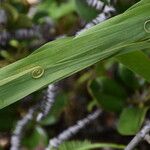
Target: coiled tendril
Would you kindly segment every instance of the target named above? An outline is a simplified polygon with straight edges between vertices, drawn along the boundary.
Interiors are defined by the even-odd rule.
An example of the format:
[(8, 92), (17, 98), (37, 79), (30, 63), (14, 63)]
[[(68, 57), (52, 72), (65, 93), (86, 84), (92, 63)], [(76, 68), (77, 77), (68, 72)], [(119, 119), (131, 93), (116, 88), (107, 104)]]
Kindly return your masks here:
[(150, 33), (150, 20), (147, 20), (144, 24), (144, 30), (148, 33)]
[(33, 78), (37, 79), (38, 78), (42, 77), (45, 71), (44, 70), (41, 66), (37, 66), (32, 72), (31, 74)]

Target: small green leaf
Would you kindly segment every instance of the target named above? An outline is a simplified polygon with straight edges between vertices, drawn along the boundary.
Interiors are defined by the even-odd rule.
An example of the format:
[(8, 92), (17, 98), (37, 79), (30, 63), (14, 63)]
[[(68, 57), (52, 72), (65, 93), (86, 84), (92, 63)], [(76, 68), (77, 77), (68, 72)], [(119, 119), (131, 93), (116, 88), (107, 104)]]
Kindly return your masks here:
[(134, 72), (138, 74), (145, 79), (150, 82), (150, 59), (144, 52), (140, 51), (137, 51), (129, 53), (116, 57), (119, 62), (123, 64), (128, 68)]
[(109, 111), (117, 111), (117, 112), (121, 111), (124, 105), (126, 97), (126, 94), (123, 88), (113, 80), (106, 77), (101, 77), (94, 80), (92, 81), (89, 86), (89, 90), (92, 95), (97, 101), (100, 106), (105, 109)]
[(129, 88), (133, 90), (134, 90), (138, 89), (140, 85), (139, 84), (138, 80), (134, 73), (126, 67), (124, 65), (120, 64), (118, 70), (119, 76), (125, 85)]
[(114, 80), (104, 76), (105, 77), (100, 77), (95, 80), (99, 83), (99, 85), (100, 87), (98, 88), (102, 88), (99, 90), (103, 90), (100, 92), (104, 92), (103, 93), (111, 95), (122, 98), (126, 98), (126, 96), (127, 96), (125, 91), (121, 85), (120, 85)]
[(132, 108), (124, 108), (120, 116), (119, 122), (118, 125), (118, 130), (120, 134), (125, 135), (133, 135), (137, 133), (141, 127), (142, 124), (145, 118), (146, 113), (148, 109), (147, 107), (143, 108), (134, 107)]

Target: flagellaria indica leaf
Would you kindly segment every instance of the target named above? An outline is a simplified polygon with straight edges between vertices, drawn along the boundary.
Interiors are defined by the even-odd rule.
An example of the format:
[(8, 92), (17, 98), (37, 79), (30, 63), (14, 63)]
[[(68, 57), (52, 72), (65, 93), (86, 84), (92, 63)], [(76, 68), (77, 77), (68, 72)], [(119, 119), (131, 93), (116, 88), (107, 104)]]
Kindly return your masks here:
[[(48, 43), (40, 48), (34, 53), (25, 58), (18, 61), (5, 67), (0, 69), (0, 108), (7, 106), (35, 91), (51, 83), (55, 82), (71, 75), (101, 60), (109, 58), (115, 56), (124, 54), (138, 49), (142, 50), (150, 47), (150, 43), (149, 38), (150, 38), (150, 34), (144, 30), (144, 25), (146, 21), (150, 19), (150, 2), (147, 2), (132, 8), (124, 13), (106, 21), (104, 23), (97, 25), (75, 37), (73, 37), (62, 40), (61, 39), (53, 42)], [(31, 73), (40, 66), (43, 70), (41, 74), (37, 71), (40, 77), (34, 79)]]

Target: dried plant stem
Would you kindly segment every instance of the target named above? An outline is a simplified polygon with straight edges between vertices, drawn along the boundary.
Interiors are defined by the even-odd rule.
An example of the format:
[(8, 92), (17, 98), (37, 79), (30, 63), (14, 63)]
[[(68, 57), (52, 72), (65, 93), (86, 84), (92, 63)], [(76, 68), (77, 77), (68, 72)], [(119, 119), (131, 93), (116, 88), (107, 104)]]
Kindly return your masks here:
[(88, 124), (92, 122), (94, 120), (101, 114), (101, 110), (96, 110), (96, 111), (91, 114), (90, 114), (85, 118), (81, 120), (77, 121), (78, 122), (74, 125), (65, 130), (56, 137), (55, 137), (49, 141), (49, 145), (48, 146), (45, 150), (50, 150), (52, 148), (58, 148), (58, 146), (66, 140), (67, 140), (77, 133), (78, 131), (79, 133), (79, 130), (83, 128)]
[(87, 4), (91, 7), (96, 9), (97, 10), (102, 10), (105, 4), (104, 2), (97, 0), (86, 0)]
[[(26, 40), (33, 39), (44, 40), (45, 42), (51, 40), (50, 35), (54, 34), (55, 30), (53, 26), (53, 22), (50, 20), (46, 18), (45, 19), (45, 23), (41, 25), (34, 25), (34, 26), (30, 28), (26, 28), (18, 29), (12, 32), (10, 32), (6, 30), (0, 31), (0, 46), (6, 45), (9, 41), (13, 39), (18, 40)], [(0, 15), (0, 22), (4, 22), (4, 18), (2, 21), (1, 16), (3, 15)], [(45, 34), (46, 33), (48, 34)]]
[[(110, 5), (105, 5), (101, 13), (94, 19), (90, 22), (86, 24), (84, 28), (75, 34), (78, 35), (82, 32), (92, 27), (93, 26), (98, 24), (106, 20), (112, 16), (115, 12), (116, 11), (114, 7)], [(99, 0), (98, 2), (100, 2)]]
[(36, 121), (38, 122), (48, 114), (54, 102), (55, 98), (55, 85), (52, 84), (48, 86), (48, 87), (44, 101), (42, 101), (42, 103), (38, 105), (36, 105), (29, 109), (28, 113), (20, 120), (18, 121), (16, 126), (13, 132), (13, 134), (11, 138), (11, 146), (10, 150), (20, 150), (22, 137), (26, 127), (30, 121), (34, 120), (36, 117)]
[(33, 119), (34, 113), (36, 109), (37, 111), (37, 107), (32, 107), (28, 112), (22, 119), (17, 122), (15, 129), (13, 132), (13, 135), (12, 135), (10, 143), (11, 143), (11, 147), (10, 150), (20, 150), (21, 140), (23, 136), (24, 131), (29, 122)]
[(4, 45), (9, 41), (12, 39), (21, 40), (27, 39), (40, 38), (39, 29), (39, 27), (33, 27), (35, 28), (25, 29), (19, 29), (14, 32), (10, 32), (4, 31), (0, 32), (0, 41), (1, 41), (0, 45)]
[(105, 6), (105, 7), (102, 13), (99, 14), (96, 18), (92, 20), (93, 21), (89, 23), (84, 27), (87, 29), (97, 24), (102, 22), (111, 17), (112, 13), (116, 11), (115, 10), (114, 7), (110, 6)]
[(138, 131), (140, 132), (136, 134), (136, 135), (130, 142), (126, 147), (125, 150), (133, 150), (139, 143), (140, 142), (143, 140), (146, 140), (149, 134), (150, 130), (150, 121), (140, 130), (142, 131)]
[(46, 117), (49, 112), (50, 112), (51, 108), (52, 107), (55, 100), (56, 91), (55, 93), (56, 89), (56, 88), (54, 84), (50, 84), (47, 89), (46, 95), (44, 100), (41, 105), (40, 108), (41, 111), (40, 112), (37, 116), (37, 119), (35, 120), (39, 121), (43, 119), (45, 117)]

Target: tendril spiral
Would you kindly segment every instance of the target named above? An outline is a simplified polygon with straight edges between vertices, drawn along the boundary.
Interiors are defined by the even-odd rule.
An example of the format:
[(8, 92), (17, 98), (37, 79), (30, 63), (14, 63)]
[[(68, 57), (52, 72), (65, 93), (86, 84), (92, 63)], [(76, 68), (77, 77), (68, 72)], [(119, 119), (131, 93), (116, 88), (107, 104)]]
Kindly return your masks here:
[(31, 74), (33, 78), (37, 79), (38, 78), (42, 77), (45, 71), (44, 70), (41, 66), (37, 66), (32, 72)]
[(150, 20), (147, 20), (144, 24), (144, 30), (148, 33), (150, 33)]

